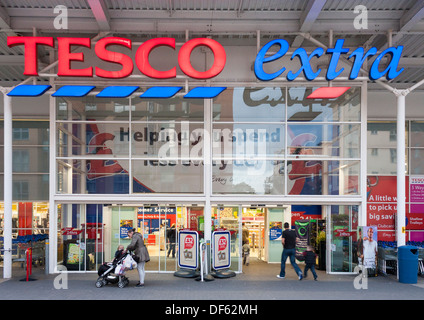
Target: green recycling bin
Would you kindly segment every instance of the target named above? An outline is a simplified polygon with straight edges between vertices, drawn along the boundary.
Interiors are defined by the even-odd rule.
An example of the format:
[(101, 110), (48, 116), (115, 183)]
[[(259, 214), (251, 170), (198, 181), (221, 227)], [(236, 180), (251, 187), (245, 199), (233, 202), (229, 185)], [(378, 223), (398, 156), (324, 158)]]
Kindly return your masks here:
[(408, 283), (410, 284), (417, 283), (418, 273), (418, 248), (414, 246), (407, 245), (398, 247), (398, 264), (399, 282), (404, 283)]

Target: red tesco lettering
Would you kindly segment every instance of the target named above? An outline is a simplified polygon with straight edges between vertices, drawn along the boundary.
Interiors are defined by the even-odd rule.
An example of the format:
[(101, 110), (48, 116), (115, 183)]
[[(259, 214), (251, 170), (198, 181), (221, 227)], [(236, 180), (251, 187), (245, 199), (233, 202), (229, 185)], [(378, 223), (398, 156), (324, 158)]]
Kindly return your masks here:
[[(121, 65), (121, 69), (117, 71), (109, 71), (95, 66), (93, 71), (93, 67), (89, 67), (81, 69), (71, 69), (71, 61), (84, 61), (84, 54), (81, 52), (72, 52), (72, 47), (79, 46), (87, 47), (91, 49), (91, 38), (72, 38), (58, 37), (58, 76), (85, 77), (92, 77), (94, 73), (99, 77), (116, 79), (127, 77), (132, 74), (134, 66), (132, 59), (126, 54), (109, 50), (108, 47), (112, 45), (124, 47), (131, 50), (132, 48), (132, 40), (118, 37), (108, 37), (100, 39), (95, 45), (94, 51), (97, 57), (104, 61)], [(218, 75), (224, 68), (226, 61), (226, 53), (223, 47), (216, 40), (205, 38), (197, 38), (188, 41), (182, 45), (178, 53), (178, 64), (182, 72), (189, 77), (196, 79), (209, 79)], [(175, 78), (177, 74), (176, 66), (166, 71), (159, 71), (153, 68), (149, 62), (149, 56), (156, 47), (165, 46), (175, 51), (176, 46), (175, 39), (163, 37), (149, 40), (140, 45), (135, 54), (135, 63), (140, 72), (149, 77), (157, 79), (164, 79)], [(22, 37), (10, 36), (7, 40), (7, 46), (12, 47), (18, 45), (24, 45), (25, 49), (25, 64), (24, 75), (31, 76), (38, 76), (37, 53), (38, 45), (55, 46), (53, 37)], [(214, 62), (211, 68), (205, 71), (199, 71), (193, 68), (190, 59), (191, 54), (195, 48), (201, 46), (209, 47), (214, 56)]]

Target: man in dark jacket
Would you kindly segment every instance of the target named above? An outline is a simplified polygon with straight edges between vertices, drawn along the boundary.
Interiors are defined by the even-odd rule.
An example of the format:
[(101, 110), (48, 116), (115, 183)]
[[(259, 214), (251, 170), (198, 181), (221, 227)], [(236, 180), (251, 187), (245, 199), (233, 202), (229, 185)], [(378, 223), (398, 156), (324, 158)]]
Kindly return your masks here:
[(136, 229), (131, 229), (128, 233), (129, 238), (131, 238), (131, 243), (127, 246), (127, 250), (132, 251), (135, 255), (134, 259), (137, 263), (137, 268), (139, 275), (140, 280), (136, 287), (143, 287), (144, 285), (145, 271), (144, 266), (145, 268), (145, 262), (148, 262), (150, 259), (148, 251), (144, 243), (143, 236), (139, 233), (134, 231)]
[(295, 270), (295, 271), (299, 278), (299, 280), (303, 280), (303, 275), (299, 267), (295, 261), (295, 248), (297, 239), (295, 231), (289, 229), (289, 225), (286, 221), (284, 224), (284, 230), (282, 235), (282, 239), (283, 249), (281, 261), (281, 267), (280, 274), (276, 277), (280, 279), (285, 278), (285, 266), (287, 258), (290, 258), (290, 261)]
[(175, 254), (176, 236), (176, 231), (175, 224), (171, 224), (173, 225), (168, 229), (167, 233), (167, 237), (169, 245), (168, 252), (167, 251), (167, 256), (168, 258), (172, 250), (172, 258), (175, 258)]

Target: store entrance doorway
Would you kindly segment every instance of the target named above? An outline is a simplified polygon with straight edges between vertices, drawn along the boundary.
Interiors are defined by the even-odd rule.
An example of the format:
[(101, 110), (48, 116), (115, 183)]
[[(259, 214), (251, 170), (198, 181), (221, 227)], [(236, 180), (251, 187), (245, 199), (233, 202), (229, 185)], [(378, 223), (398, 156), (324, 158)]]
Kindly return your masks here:
[[(324, 263), (322, 268), (325, 268), (325, 219), (322, 213), (323, 206), (318, 205), (314, 206), (301, 206), (277, 204), (278, 205), (242, 205), (244, 204), (230, 205), (217, 205), (212, 207), (212, 231), (220, 228), (229, 230), (231, 234), (231, 270), (241, 272), (248, 267), (247, 263), (254, 263), (261, 262), (269, 264), (275, 263), (276, 264), (281, 263), (282, 246), (281, 241), (282, 233), (284, 229), (284, 223), (288, 222), (291, 228), (295, 229), (302, 237), (301, 245), (299, 248), (299, 255), (302, 250), (306, 250), (306, 245), (312, 245), (318, 254), (318, 235), (324, 236), (324, 248), (321, 253), (321, 259)], [(244, 259), (243, 248), (246, 243), (249, 249), (249, 260)], [(308, 233), (304, 233), (307, 228)]]
[(141, 204), (137, 206), (131, 205), (115, 205), (111, 207), (110, 224), (112, 229), (110, 235), (110, 257), (112, 257), (119, 245), (123, 245), (125, 249), (131, 241), (127, 235), (128, 229), (134, 228), (143, 235), (144, 240), (149, 252), (150, 260), (145, 266), (146, 272), (175, 272), (178, 268), (178, 251), (177, 232), (182, 229), (190, 229), (198, 232), (201, 240), (204, 235), (204, 207), (199, 205), (185, 204)]

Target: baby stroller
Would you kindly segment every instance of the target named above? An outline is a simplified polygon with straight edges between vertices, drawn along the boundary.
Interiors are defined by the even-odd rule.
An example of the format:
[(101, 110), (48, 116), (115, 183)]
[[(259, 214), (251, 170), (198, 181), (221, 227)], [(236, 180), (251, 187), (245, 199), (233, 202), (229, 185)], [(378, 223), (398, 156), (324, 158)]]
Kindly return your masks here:
[(120, 256), (116, 257), (111, 263), (105, 263), (101, 265), (98, 271), (99, 278), (97, 280), (95, 285), (98, 289), (104, 286), (109, 283), (115, 284), (118, 283), (118, 288), (123, 288), (128, 285), (129, 279), (125, 275), (125, 271), (131, 269), (136, 268), (137, 264), (132, 257), (132, 254), (129, 252), (123, 252)]

